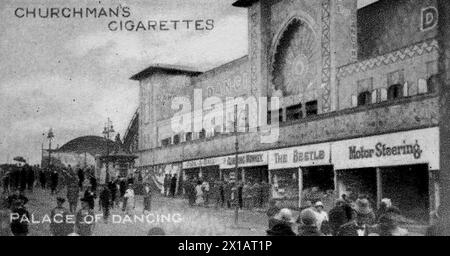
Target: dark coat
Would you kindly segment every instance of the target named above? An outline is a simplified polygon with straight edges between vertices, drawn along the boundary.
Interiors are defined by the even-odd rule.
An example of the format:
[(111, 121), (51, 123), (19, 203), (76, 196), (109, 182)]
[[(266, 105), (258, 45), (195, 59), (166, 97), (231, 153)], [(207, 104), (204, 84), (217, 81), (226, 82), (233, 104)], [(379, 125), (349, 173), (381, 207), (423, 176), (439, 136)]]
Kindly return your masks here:
[[(356, 221), (352, 221), (345, 224), (340, 227), (338, 233), (337, 231), (337, 236), (359, 236), (358, 233), (358, 229), (360, 229), (361, 228), (357, 225)], [(369, 234), (369, 228), (367, 225), (366, 227), (364, 235), (364, 236), (368, 236)]]
[(285, 222), (281, 222), (277, 224), (273, 227), (273, 228), (266, 231), (267, 235), (270, 236), (296, 236), (296, 235), (293, 231), (291, 225), (288, 225), (290, 224)]
[(29, 231), (28, 226), (28, 222), (26, 221), (21, 221), (21, 219), (25, 216), (29, 219), (30, 219), (30, 215), (28, 211), (23, 207), (19, 207), (19, 208), (13, 210), (11, 214), (18, 214), (19, 218), (18, 219), (14, 219), (10, 224), (12, 233), (16, 236), (20, 236), (27, 235)]
[(95, 197), (95, 193), (89, 190), (86, 190), (84, 194), (84, 197), (87, 201), (89, 205), (90, 209), (94, 209), (94, 202), (96, 195)]
[(317, 227), (313, 226), (302, 226), (299, 228), (299, 232), (298, 236), (324, 236), (324, 234), (319, 231)]
[(337, 206), (330, 210), (329, 215), (329, 224), (333, 235), (336, 235), (340, 227), (349, 221), (347, 214), (343, 206)]
[(100, 203), (103, 208), (109, 208), (111, 204), (111, 193), (109, 189), (108, 188), (104, 188), (100, 193), (99, 200), (100, 198)]

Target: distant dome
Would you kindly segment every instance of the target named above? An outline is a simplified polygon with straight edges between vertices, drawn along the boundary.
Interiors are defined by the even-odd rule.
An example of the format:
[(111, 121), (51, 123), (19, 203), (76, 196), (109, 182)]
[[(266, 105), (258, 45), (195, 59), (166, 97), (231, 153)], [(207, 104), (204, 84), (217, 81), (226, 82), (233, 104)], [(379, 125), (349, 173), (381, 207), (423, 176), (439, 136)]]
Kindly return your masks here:
[(106, 154), (107, 144), (108, 143), (109, 152), (114, 152), (120, 150), (121, 145), (111, 140), (108, 140), (102, 137), (98, 136), (86, 136), (82, 137), (79, 137), (68, 142), (53, 152), (68, 153), (79, 153), (77, 154), (85, 153), (89, 153), (94, 156), (97, 155), (101, 155)]

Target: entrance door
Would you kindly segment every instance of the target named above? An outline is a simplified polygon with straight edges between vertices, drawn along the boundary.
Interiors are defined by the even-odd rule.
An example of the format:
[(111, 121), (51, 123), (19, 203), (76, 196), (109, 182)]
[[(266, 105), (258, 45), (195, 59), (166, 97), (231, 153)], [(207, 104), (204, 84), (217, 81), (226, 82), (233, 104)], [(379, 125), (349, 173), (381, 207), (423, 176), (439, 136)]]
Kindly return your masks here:
[(428, 222), (429, 216), (429, 209), (430, 205), (429, 200), (429, 174), (427, 165), (416, 165), (412, 166), (404, 166), (388, 168), (381, 168), (382, 178), (382, 197), (391, 199), (394, 206), (398, 207), (401, 211), (403, 216), (415, 221), (425, 224)]

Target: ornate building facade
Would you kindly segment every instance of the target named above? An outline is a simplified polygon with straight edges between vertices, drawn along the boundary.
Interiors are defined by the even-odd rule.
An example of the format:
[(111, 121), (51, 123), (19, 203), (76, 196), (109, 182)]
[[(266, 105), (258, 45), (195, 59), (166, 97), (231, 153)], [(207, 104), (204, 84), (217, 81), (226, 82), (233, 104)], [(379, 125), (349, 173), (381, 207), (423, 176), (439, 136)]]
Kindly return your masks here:
[[(209, 71), (201, 72), (193, 68), (163, 65), (154, 65), (133, 76), (140, 86), (138, 166), (161, 185), (165, 174), (177, 174), (181, 181), (191, 177), (207, 179), (228, 179), (232, 172), (239, 180), (271, 183), (271, 197), (295, 206), (303, 205), (312, 189), (335, 198), (345, 194), (351, 197), (366, 193), (375, 206), (384, 197), (390, 198), (412, 219), (426, 223), (429, 213), (439, 205), (439, 84), (437, 79), (440, 54), (437, 0), (382, 0), (359, 9), (357, 0), (240, 0), (232, 5), (248, 9), (248, 55)], [(278, 97), (280, 101), (279, 109), (272, 106), (259, 111), (279, 118), (279, 137), (272, 143), (261, 143), (262, 129), (250, 130), (236, 134), (223, 132), (233, 119), (224, 113), (225, 121), (211, 128), (177, 133), (171, 126), (175, 113), (170, 103), (178, 97), (196, 98), (196, 91), (200, 91), (203, 100), (213, 97), (223, 100), (229, 97)], [(238, 174), (235, 173), (235, 140), (238, 140)], [(211, 109), (202, 107), (202, 116)]]

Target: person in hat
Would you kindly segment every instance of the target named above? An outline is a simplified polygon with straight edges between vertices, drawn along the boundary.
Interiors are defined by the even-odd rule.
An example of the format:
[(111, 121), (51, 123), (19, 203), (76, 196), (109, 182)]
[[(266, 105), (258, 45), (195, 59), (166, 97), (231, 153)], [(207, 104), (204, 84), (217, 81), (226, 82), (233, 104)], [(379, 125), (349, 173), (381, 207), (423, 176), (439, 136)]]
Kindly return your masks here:
[(80, 192), (78, 184), (73, 180), (67, 187), (67, 197), (69, 205), (69, 208), (70, 212), (74, 213), (76, 212), (79, 198), (79, 192)]
[(329, 224), (331, 231), (332, 236), (336, 236), (338, 231), (340, 227), (351, 220), (352, 211), (353, 211), (349, 205), (342, 199), (338, 199), (336, 202), (335, 207), (330, 210), (329, 215)]
[(318, 201), (314, 204), (314, 208), (317, 215), (317, 226), (319, 230), (322, 230), (322, 225), (327, 226), (329, 222), (328, 214), (327, 213), (324, 209), (324, 206), (322, 202), (320, 201)]
[(101, 209), (103, 212), (103, 218), (105, 222), (106, 223), (107, 223), (110, 213), (110, 209), (112, 204), (111, 197), (111, 193), (107, 185), (103, 183), (99, 198), (99, 205)]
[(300, 214), (300, 224), (298, 232), (298, 236), (322, 236), (324, 235), (320, 230), (317, 225), (318, 221), (318, 217), (319, 215), (311, 208), (303, 210)]
[(24, 205), (23, 201), (20, 199), (13, 201), (12, 207), (11, 216), (17, 216), (17, 218), (15, 218), (11, 221), (10, 225), (11, 231), (12, 232), (14, 236), (27, 236), (29, 232), (28, 224), (29, 224), (30, 216), (29, 212), (27, 210)]
[(81, 201), (81, 207), (82, 207), (78, 212), (76, 218), (76, 223), (75, 225), (76, 229), (76, 233), (81, 236), (91, 236), (93, 232), (95, 225), (95, 218), (94, 214), (93, 209), (90, 208), (90, 200), (92, 199), (86, 198), (82, 198)]
[(379, 218), (379, 224), (375, 226), (375, 233), (379, 235), (380, 236), (407, 236), (408, 234), (408, 230), (400, 227), (399, 225), (401, 221), (401, 216), (399, 211), (387, 209), (386, 213)]
[(73, 232), (74, 226), (71, 222), (70, 218), (71, 218), (70, 212), (63, 206), (65, 202), (65, 198), (59, 197), (57, 199), (57, 205), (51, 212), (51, 218), (50, 229), (53, 236), (67, 236), (71, 233)]
[(292, 211), (286, 208), (281, 210), (280, 211), (275, 218), (279, 221), (279, 222), (272, 227), (273, 228), (266, 231), (266, 232), (268, 236), (296, 236), (295, 232), (292, 230), (292, 226), (294, 222), (293, 217)]
[(84, 199), (88, 201), (90, 209), (93, 210), (95, 205), (95, 200), (96, 196), (90, 185), (88, 185), (86, 190), (84, 194)]
[(381, 200), (380, 206), (377, 211), (376, 216), (377, 221), (379, 221), (380, 217), (386, 214), (388, 208), (392, 207), (392, 203), (390, 199), (386, 198), (385, 198)]
[(375, 216), (370, 206), (370, 202), (366, 199), (357, 199), (355, 203), (355, 207), (351, 221), (347, 223), (340, 227), (337, 236), (368, 236), (369, 232), (369, 229), (374, 222)]
[(144, 189), (144, 197), (143, 195), (144, 200), (143, 205), (144, 205), (143, 210), (144, 215), (145, 213), (145, 211), (151, 211), (151, 206), (152, 192), (150, 186), (150, 184), (146, 183), (145, 182)]
[(129, 184), (124, 196), (125, 200), (125, 211), (127, 215), (131, 214), (132, 212), (135, 208), (135, 193), (132, 184)]

